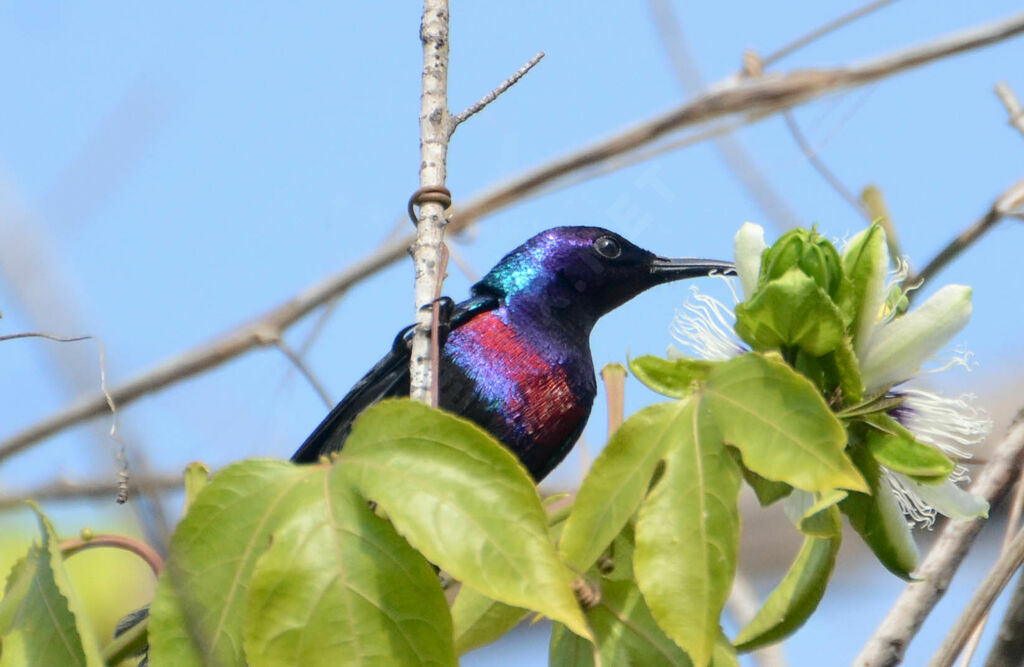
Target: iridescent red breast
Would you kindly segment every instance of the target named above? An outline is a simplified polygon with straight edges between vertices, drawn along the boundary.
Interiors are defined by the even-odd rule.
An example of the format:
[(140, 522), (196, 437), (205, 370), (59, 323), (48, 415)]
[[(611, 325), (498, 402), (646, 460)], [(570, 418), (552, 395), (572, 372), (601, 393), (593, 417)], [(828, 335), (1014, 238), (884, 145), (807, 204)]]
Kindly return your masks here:
[(585, 368), (579, 368), (580, 360), (566, 358), (568, 353), (544, 337), (531, 337), (528, 329), (509, 323), (509, 312), (502, 307), (477, 316), (451, 333), (444, 347), (445, 360), (472, 381), (464, 386), (473, 386), (475, 405), (467, 406), (465, 397), (442, 397), (442, 407), (449, 402), (460, 412), (477, 412), (475, 419), (494, 433), (526, 463), (530, 460), (551, 456), (563, 448), (567, 452), (575, 440), (589, 413), (594, 394), (592, 366), (586, 349)]

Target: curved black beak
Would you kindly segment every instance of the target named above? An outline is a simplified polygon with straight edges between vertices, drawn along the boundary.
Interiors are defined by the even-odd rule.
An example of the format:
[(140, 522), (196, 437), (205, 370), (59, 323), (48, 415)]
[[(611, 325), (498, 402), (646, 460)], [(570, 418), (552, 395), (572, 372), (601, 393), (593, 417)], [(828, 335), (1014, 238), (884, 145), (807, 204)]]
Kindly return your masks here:
[(660, 282), (667, 282), (689, 278), (707, 276), (712, 274), (735, 275), (735, 268), (733, 263), (725, 261), (691, 258), (670, 258), (656, 257), (651, 261), (650, 270), (652, 275)]

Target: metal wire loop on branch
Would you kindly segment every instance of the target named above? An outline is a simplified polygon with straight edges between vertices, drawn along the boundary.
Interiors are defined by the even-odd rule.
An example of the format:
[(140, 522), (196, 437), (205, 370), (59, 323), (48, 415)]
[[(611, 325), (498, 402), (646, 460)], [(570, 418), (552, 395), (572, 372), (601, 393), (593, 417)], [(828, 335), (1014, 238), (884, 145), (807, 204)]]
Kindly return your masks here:
[(416, 208), (425, 203), (437, 203), (442, 205), (446, 209), (450, 208), (452, 204), (452, 197), (450, 192), (446, 187), (440, 186), (429, 186), (420, 188), (413, 193), (408, 202), (408, 214), (414, 225), (418, 225), (419, 219), (417, 215)]

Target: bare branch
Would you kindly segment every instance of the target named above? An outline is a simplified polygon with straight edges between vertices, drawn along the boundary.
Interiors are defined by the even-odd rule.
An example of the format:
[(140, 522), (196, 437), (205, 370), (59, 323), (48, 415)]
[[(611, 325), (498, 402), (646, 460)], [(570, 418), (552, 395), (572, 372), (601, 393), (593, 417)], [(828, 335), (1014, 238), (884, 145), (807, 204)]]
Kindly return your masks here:
[[(55, 500), (74, 500), (111, 497), (118, 492), (118, 483), (108, 481), (79, 483), (60, 479), (33, 489), (0, 495), (0, 510), (7, 510), (21, 505), (26, 500), (46, 501)], [(129, 482), (129, 487), (144, 489), (151, 494), (180, 489), (183, 484), (182, 474), (178, 473), (143, 477), (136, 475)]]
[[(412, 249), (415, 272), (415, 323), (411, 345), (410, 372), (410, 398), (430, 405), (434, 361), (430, 336), (436, 313), (428, 306), (436, 297), (444, 277), (441, 273), (444, 231), (448, 223), (445, 212), (451, 198), (445, 186), (447, 153), (451, 125), (449, 117), (447, 90), (449, 54), (449, 8), (447, 0), (424, 0), (420, 36), (423, 48), (422, 88), (420, 121), (421, 155), (419, 172), (420, 188), (410, 200), (410, 212), (415, 204), (420, 204), (416, 225), (417, 234)], [(445, 194), (447, 202), (437, 197)], [(425, 198), (423, 194), (435, 194)]]
[(894, 224), (881, 191), (873, 185), (868, 185), (862, 190), (860, 199), (868, 215), (868, 219), (872, 222), (877, 221), (883, 228), (886, 233), (886, 240), (890, 257), (894, 261), (903, 256)]
[(540, 51), (511, 76), (478, 101), (463, 111), (450, 118), (448, 133), (450, 137), (461, 123), (480, 111), (524, 77), (545, 55), (544, 51)]
[(1018, 577), (1014, 592), (992, 648), (986, 660), (985, 667), (999, 667), (1012, 664), (1024, 654), (1024, 577)]
[(314, 389), (329, 410), (334, 407), (335, 403), (325, 388), (301, 357), (284, 342), (284, 340), (279, 338), (274, 344), (289, 360), (304, 377)]
[[(984, 524), (981, 518), (968, 521), (951, 521), (946, 524), (917, 572), (920, 581), (908, 585), (853, 663), (858, 667), (891, 667), (901, 661), (909, 644), (931, 611), (945, 593), (952, 578)], [(1024, 409), (1017, 416), (1004, 439), (995, 447), (989, 465), (984, 468), (971, 488), (971, 492), (987, 499), (991, 507), (996, 506), (1020, 474), (1022, 454), (1024, 450)]]
[(986, 576), (957, 620), (953, 628), (944, 640), (930, 663), (934, 667), (949, 667), (953, 663), (981, 618), (985, 615), (1015, 573), (1024, 562), (1024, 533), (1020, 531)]
[[(1024, 204), (1024, 181), (1019, 181), (996, 200), (984, 216), (947, 244), (918, 274), (909, 276), (904, 282), (908, 285), (913, 285), (920, 282), (926, 282), (977, 241), (994, 226), (1005, 217), (1013, 214), (1014, 210)], [(909, 295), (911, 299), (916, 292), (912, 292)]]
[[(966, 31), (861, 64), (842, 68), (797, 71), (784, 76), (770, 75), (749, 81), (731, 79), (676, 109), (536, 169), (496, 187), (454, 209), (448, 231), (454, 233), (481, 218), (532, 195), (586, 169), (596, 168), (646, 146), (652, 156), (658, 152), (651, 144), (671, 133), (733, 116), (742, 125), (842, 88), (866, 84), (943, 58), (996, 43), (1024, 32), (1024, 13), (1002, 21)], [(225, 363), (246, 351), (273, 343), (260, 332), (280, 332), (316, 308), (405, 255), (416, 236), (408, 235), (387, 241), (374, 252), (263, 315), (209, 343), (184, 352), (114, 388), (109, 393), (121, 407), (149, 393)], [(106, 404), (102, 395), (92, 395), (0, 442), (0, 462), (33, 443), (105, 412)]]
[(1010, 117), (1009, 122), (1012, 126), (1016, 128), (1024, 135), (1024, 107), (1008, 84), (1004, 82), (999, 82), (995, 87), (995, 92), (1005, 106)]

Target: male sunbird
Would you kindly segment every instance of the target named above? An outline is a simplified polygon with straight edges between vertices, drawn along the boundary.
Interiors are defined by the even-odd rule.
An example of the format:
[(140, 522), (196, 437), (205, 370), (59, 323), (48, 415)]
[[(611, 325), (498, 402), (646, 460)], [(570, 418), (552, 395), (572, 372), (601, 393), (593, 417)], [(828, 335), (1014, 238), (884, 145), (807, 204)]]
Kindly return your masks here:
[[(619, 235), (600, 227), (556, 227), (536, 235), (508, 254), (471, 289), (471, 298), (446, 309), (439, 367), (439, 407), (474, 421), (511, 450), (539, 483), (569, 453), (586, 424), (597, 390), (589, 339), (592, 328), (599, 318), (654, 285), (687, 278), (734, 272), (732, 263), (705, 259), (665, 259), (640, 248)], [(408, 396), (411, 329), (400, 331), (390, 352), (359, 381), (318, 426), (293, 456), (295, 462), (315, 462), (323, 455), (340, 450), (358, 414), (382, 398)]]

